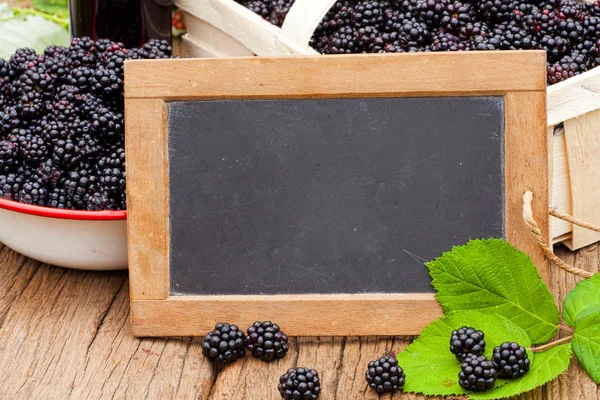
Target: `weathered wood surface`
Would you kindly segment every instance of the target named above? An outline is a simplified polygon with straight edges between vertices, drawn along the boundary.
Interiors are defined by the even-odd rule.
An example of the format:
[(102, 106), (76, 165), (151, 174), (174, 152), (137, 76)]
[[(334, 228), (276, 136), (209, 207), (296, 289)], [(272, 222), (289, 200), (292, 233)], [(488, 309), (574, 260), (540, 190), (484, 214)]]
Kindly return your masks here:
[[(26, 258), (0, 245), (0, 268), (3, 278), (0, 284), (0, 399), (149, 399), (278, 400), (277, 384), (279, 376), (288, 368), (294, 366), (309, 366), (320, 370), (323, 382), (323, 400), (338, 399), (343, 400), (374, 399), (378, 398), (366, 387), (363, 376), (367, 362), (388, 351), (399, 351), (410, 342), (409, 338), (311, 338), (293, 339), (288, 357), (270, 365), (248, 357), (218, 372), (202, 358), (199, 338), (140, 339), (132, 338), (129, 321), (129, 300), (127, 274), (123, 272), (97, 273), (69, 270), (45, 265)], [(573, 360), (569, 372), (546, 386), (522, 397), (521, 400), (549, 400), (600, 399), (599, 389)], [(597, 271), (600, 259), (600, 246), (594, 245), (573, 254), (561, 247), (559, 254), (565, 260), (589, 271)], [(550, 280), (558, 301), (580, 279), (554, 268), (550, 269)], [(400, 394), (393, 399), (418, 399), (423, 397)]]

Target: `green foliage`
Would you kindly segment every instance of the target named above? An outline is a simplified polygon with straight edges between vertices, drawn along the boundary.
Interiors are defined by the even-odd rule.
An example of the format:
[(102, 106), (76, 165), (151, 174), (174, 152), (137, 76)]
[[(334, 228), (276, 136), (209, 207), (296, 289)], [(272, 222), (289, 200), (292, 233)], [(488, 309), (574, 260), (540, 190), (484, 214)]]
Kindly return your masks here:
[(469, 397), (473, 399), (496, 399), (514, 396), (534, 389), (552, 380), (567, 370), (569, 365), (571, 356), (570, 349), (570, 345), (564, 344), (550, 349), (542, 353), (535, 353), (533, 357), (530, 371), (520, 379), (505, 381), (507, 383), (499, 388), (489, 392), (469, 394)]
[(593, 312), (600, 307), (600, 274), (595, 274), (595, 275), (578, 283), (575, 288), (568, 293), (563, 304), (563, 319), (567, 325), (574, 326), (577, 319), (581, 313)]
[[(428, 395), (450, 395), (467, 393), (458, 384), (458, 374), (460, 370), (460, 364), (454, 355), (449, 350), (449, 342), (452, 331), (466, 325), (471, 326), (484, 331), (486, 344), (486, 356), (491, 357), (494, 347), (508, 340), (517, 342), (526, 347), (531, 344), (527, 333), (520, 327), (504, 317), (496, 314), (482, 313), (475, 311), (459, 311), (433, 322), (422, 331), (420, 337), (398, 355), (398, 360), (407, 375), (404, 392), (420, 393)], [(506, 382), (499, 380), (498, 387)]]
[(68, 19), (69, 15), (68, 0), (32, 0), (32, 6), (33, 8), (42, 12), (59, 17), (64, 19)]
[(433, 279), (432, 283), (437, 292), (436, 297), (446, 312), (474, 309), (490, 314), (502, 315), (523, 328), (527, 332), (533, 343), (542, 343), (553, 337), (557, 332), (560, 316), (552, 295), (542, 280), (536, 268), (527, 255), (515, 249), (509, 244), (499, 239), (474, 240), (463, 246), (455, 247), (435, 260), (426, 264)]
[[(70, 35), (63, 27), (38, 14), (34, 11), (20, 10), (14, 11), (6, 4), (0, 4), (0, 46), (0, 58), (8, 59), (17, 48), (26, 47), (32, 48), (38, 52), (42, 52), (48, 46), (52, 44), (68, 46), (70, 42)], [(35, 15), (26, 15), (28, 14), (37, 14)]]
[(600, 311), (596, 310), (595, 312), (585, 313), (579, 313), (580, 317), (576, 319), (575, 327), (575, 331), (572, 342), (573, 350), (577, 358), (595, 382), (600, 385)]

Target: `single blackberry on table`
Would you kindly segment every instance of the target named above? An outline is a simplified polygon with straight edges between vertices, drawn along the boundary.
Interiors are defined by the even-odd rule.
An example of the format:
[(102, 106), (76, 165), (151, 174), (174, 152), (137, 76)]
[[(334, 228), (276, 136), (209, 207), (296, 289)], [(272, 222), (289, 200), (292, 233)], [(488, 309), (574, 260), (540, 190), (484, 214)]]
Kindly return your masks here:
[(212, 360), (222, 364), (228, 364), (233, 362), (245, 355), (245, 335), (236, 325), (225, 323), (218, 323), (213, 331), (209, 332), (204, 338), (202, 348), (204, 356)]
[(281, 397), (286, 400), (306, 400), (317, 399), (321, 393), (320, 381), (317, 370), (306, 368), (292, 368), (280, 377), (280, 382), (278, 387)]
[(461, 361), (469, 354), (480, 355), (484, 353), (485, 349), (484, 333), (481, 331), (471, 327), (464, 326), (459, 329), (452, 332), (450, 340), (450, 351), (456, 356), (457, 360)]
[(288, 337), (281, 331), (279, 326), (269, 321), (261, 322), (256, 321), (252, 326), (247, 329), (246, 343), (247, 349), (255, 358), (259, 358), (264, 361), (269, 362), (284, 357), (288, 350)]
[(524, 375), (529, 371), (531, 364), (525, 348), (514, 342), (505, 342), (499, 346), (495, 347), (492, 358), (497, 367), (498, 377), (504, 379), (514, 379), (522, 377)]
[(387, 355), (373, 361), (368, 364), (368, 368), (366, 372), (366, 380), (370, 388), (380, 394), (387, 393), (395, 393), (405, 384), (405, 374), (402, 368), (398, 364), (397, 358)]
[(458, 376), (459, 380), (459, 385), (463, 388), (472, 391), (480, 392), (489, 390), (493, 388), (498, 377), (497, 368), (494, 362), (486, 359), (484, 356), (480, 355), (468, 354), (461, 365), (461, 371)]

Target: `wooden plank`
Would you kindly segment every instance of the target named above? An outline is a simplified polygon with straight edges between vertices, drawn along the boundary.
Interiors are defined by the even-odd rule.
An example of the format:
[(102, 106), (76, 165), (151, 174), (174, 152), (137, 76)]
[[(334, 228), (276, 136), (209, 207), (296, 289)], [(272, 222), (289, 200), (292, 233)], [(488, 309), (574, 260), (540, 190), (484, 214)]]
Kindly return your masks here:
[[(553, 163), (550, 169), (553, 173), (552, 182), (550, 206), (558, 209), (567, 214), (572, 214), (571, 186), (564, 128), (559, 128), (553, 134), (553, 150), (554, 154), (552, 158)], [(572, 224), (557, 218), (551, 216), (551, 231), (554, 242), (563, 241), (565, 237), (571, 238)], [(549, 128), (554, 132), (554, 127)]]
[(557, 84), (553, 85), (548, 88), (548, 125), (556, 125), (567, 120), (586, 114), (589, 112), (600, 109), (600, 67), (596, 67), (590, 71)]
[[(6, 318), (0, 319), (0, 344), (2, 361), (0, 371), (0, 397), (8, 399), (145, 399), (149, 398), (221, 400), (238, 399), (279, 400), (277, 389), (279, 376), (289, 368), (305, 364), (315, 365), (324, 379), (322, 400), (427, 399), (423, 396), (400, 393), (395, 396), (378, 396), (366, 387), (364, 373), (368, 362), (390, 351), (399, 351), (407, 346), (411, 339), (402, 337), (308, 338), (290, 339), (290, 351), (284, 359), (269, 364), (247, 357), (225, 368), (217, 374), (212, 364), (201, 356), (201, 339), (137, 339), (132, 336), (128, 324), (129, 296), (125, 272), (97, 273), (68, 270), (42, 265), (3, 247), (0, 251), (0, 271), (7, 279), (0, 287), (0, 307)], [(519, 400), (571, 400), (575, 399), (600, 400), (598, 387), (574, 359), (568, 371), (557, 379), (532, 392), (519, 396)], [(597, 272), (600, 264), (600, 246), (596, 243), (573, 254), (561, 245), (555, 252), (566, 261), (590, 272)], [(551, 289), (560, 308), (567, 292), (582, 279), (554, 267), (550, 271)]]
[(255, 54), (262, 56), (317, 54), (314, 50), (306, 50), (295, 45), (281, 34), (281, 29), (271, 24), (258, 15), (232, 0), (178, 0), (174, 3), (184, 11), (197, 17), (234, 38)]
[(167, 108), (163, 101), (155, 99), (129, 100), (125, 100), (125, 112), (127, 116), (125, 123), (125, 132), (127, 168), (128, 177), (127, 188), (128, 214), (128, 246), (129, 272), (131, 281), (136, 283), (131, 288), (132, 299), (165, 299), (168, 294), (168, 273), (169, 257), (168, 234), (168, 164), (166, 130)]
[[(548, 282), (548, 262), (535, 241), (528, 232), (522, 217), (522, 196), (525, 191), (531, 190), (534, 195), (533, 212), (543, 234), (550, 242), (549, 216), (548, 211), (550, 179), (548, 167), (552, 156), (552, 147), (548, 146), (548, 133), (546, 129), (545, 92), (537, 93), (508, 93), (505, 98), (506, 129), (505, 136), (506, 225), (506, 239), (517, 248), (528, 253), (545, 281)], [(535, 118), (522, 118), (519, 111), (527, 110), (527, 115), (533, 115)]]
[[(416, 334), (431, 321), (442, 315), (442, 310), (433, 294), (359, 294), (355, 295), (288, 295), (266, 296), (174, 296), (164, 300), (138, 300), (131, 298), (133, 334), (137, 336), (199, 336), (212, 329), (218, 321), (235, 321), (238, 326), (249, 326), (256, 320), (272, 319), (285, 325), (288, 335), (297, 336), (354, 336), (380, 334), (387, 335), (402, 334)], [(299, 310), (290, 315), (290, 310)]]
[[(166, 100), (204, 99), (299, 98), (390, 97), (459, 96), (501, 95), (513, 91), (545, 91), (545, 53), (538, 51), (505, 51), (501, 52), (487, 52), (367, 55), (355, 55), (320, 57), (300, 57), (196, 59), (149, 60), (131, 60), (125, 62), (125, 97), (129, 99), (136, 98), (156, 98)], [(516, 70), (506, 68), (508, 64), (521, 66)], [(427, 76), (429, 79), (415, 79), (415, 76)], [(369, 82), (367, 90), (365, 82)]]
[[(569, 166), (572, 207), (571, 215), (592, 224), (600, 225), (600, 165), (600, 109), (564, 122), (566, 145)], [(600, 233), (585, 229), (573, 224), (572, 231), (572, 239), (564, 243), (569, 247), (574, 250), (587, 246), (600, 240)]]

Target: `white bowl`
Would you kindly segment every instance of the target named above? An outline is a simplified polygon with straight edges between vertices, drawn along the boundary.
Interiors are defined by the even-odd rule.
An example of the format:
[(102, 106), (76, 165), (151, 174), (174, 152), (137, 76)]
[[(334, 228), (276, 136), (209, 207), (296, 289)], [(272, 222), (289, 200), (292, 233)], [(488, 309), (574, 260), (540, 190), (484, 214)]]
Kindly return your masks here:
[(118, 270), (127, 268), (127, 248), (126, 211), (104, 211), (94, 212), (56, 209), (24, 204), (0, 198), (0, 241), (12, 249), (26, 256), (48, 264), (70, 268), (88, 270)]

